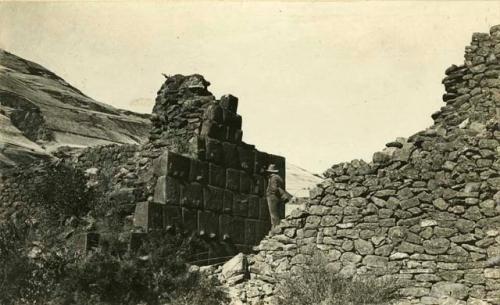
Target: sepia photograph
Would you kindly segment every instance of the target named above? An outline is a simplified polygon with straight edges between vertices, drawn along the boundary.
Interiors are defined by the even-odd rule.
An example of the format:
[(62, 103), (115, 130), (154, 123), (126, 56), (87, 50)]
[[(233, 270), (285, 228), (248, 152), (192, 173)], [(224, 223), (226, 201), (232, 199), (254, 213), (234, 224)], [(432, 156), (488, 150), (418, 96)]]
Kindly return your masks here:
[(80, 0), (31, 1), (0, 1), (0, 305), (500, 305), (500, 1), (397, 1), (193, 0), (189, 1), (131, 0), (100, 1)]

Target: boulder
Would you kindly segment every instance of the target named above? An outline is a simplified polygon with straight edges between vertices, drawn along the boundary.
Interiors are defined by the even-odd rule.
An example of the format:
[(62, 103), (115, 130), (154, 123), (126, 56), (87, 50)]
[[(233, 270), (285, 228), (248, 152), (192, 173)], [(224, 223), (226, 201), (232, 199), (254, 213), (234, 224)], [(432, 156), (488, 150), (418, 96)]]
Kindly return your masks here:
[(224, 281), (229, 281), (231, 278), (236, 277), (241, 278), (242, 274), (244, 278), (248, 273), (248, 262), (247, 257), (243, 253), (239, 253), (239, 254), (235, 256), (224, 264), (222, 267), (221, 275)]

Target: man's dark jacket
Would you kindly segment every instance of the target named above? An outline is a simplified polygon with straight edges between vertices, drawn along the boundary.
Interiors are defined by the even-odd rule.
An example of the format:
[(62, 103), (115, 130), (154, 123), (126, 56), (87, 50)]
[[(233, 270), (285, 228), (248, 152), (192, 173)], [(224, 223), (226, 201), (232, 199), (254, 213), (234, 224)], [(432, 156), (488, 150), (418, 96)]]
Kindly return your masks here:
[(284, 183), (283, 179), (278, 175), (276, 174), (271, 174), (268, 181), (268, 185), (266, 194), (269, 198), (269, 196), (274, 197), (280, 201), (284, 203), (288, 202), (293, 196), (285, 190)]

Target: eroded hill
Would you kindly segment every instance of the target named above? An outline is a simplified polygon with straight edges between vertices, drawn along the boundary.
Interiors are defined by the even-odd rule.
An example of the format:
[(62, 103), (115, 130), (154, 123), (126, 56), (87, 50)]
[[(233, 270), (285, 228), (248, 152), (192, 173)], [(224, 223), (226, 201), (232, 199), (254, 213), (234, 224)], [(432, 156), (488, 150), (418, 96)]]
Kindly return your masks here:
[(139, 144), (145, 142), (150, 128), (149, 116), (137, 114), (123, 110), (98, 102), (87, 96), (44, 67), (14, 55), (4, 50), (0, 50), (0, 169), (14, 166), (19, 163), (25, 163), (49, 154), (61, 146), (80, 147), (110, 144)]

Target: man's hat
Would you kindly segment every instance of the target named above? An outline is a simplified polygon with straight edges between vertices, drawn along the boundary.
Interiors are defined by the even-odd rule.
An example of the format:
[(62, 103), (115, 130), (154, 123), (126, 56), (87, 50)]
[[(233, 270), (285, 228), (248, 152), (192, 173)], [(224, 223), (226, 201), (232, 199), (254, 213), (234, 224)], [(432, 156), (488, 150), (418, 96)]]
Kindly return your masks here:
[(266, 172), (274, 173), (278, 173), (279, 171), (276, 166), (275, 164), (270, 164), (266, 170)]

